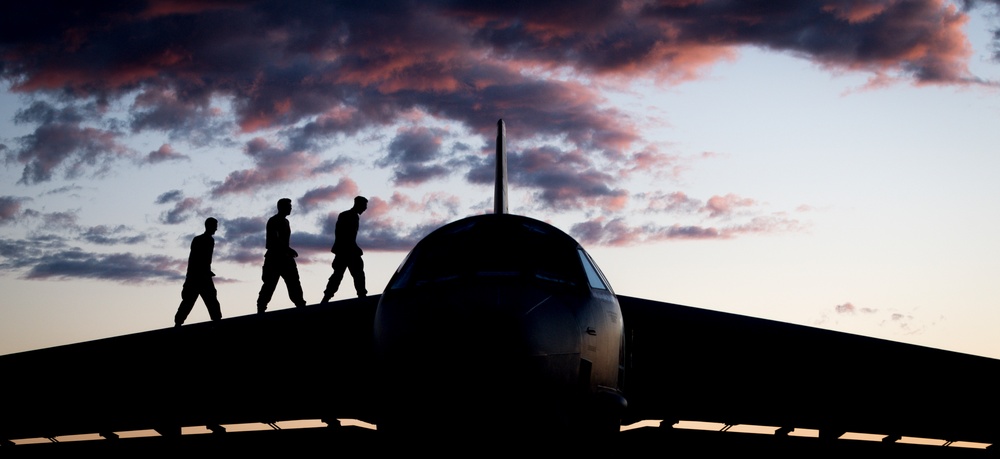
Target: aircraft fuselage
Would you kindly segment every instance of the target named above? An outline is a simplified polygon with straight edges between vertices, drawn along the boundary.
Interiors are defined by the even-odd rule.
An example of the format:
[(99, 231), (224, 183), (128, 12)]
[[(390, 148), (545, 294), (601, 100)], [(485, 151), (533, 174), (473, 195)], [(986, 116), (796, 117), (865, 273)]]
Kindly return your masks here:
[(391, 279), (379, 303), (375, 321), (376, 352), (380, 359), (383, 399), (387, 405), (379, 425), (391, 430), (393, 425), (426, 425), (429, 418), (437, 422), (476, 419), (493, 429), (516, 425), (518, 429), (574, 428), (574, 424), (592, 426), (596, 417), (607, 421), (596, 423), (616, 428), (624, 399), (620, 396), (622, 324), (619, 305), (602, 274), (575, 240), (553, 226), (526, 217), (503, 214), (470, 217), (439, 228), (416, 246)]

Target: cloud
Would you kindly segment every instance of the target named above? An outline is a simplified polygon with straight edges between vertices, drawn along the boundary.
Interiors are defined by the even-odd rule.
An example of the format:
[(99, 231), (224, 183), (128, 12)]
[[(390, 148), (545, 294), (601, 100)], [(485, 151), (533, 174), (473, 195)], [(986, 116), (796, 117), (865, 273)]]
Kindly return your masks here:
[(866, 307), (860, 308), (856, 308), (852, 303), (848, 302), (834, 307), (835, 311), (839, 314), (854, 314), (858, 312), (865, 314), (873, 314), (879, 311), (876, 309)]
[(14, 222), (21, 211), (21, 203), (29, 199), (12, 196), (0, 196), (0, 225), (3, 225)]
[(393, 181), (399, 185), (413, 185), (423, 183), (436, 178), (447, 176), (452, 171), (440, 163), (444, 131), (440, 129), (433, 129), (422, 127), (415, 127), (401, 130), (389, 145), (387, 154), (375, 163), (381, 167), (394, 166), (395, 170)]
[(173, 203), (173, 208), (162, 212), (159, 217), (159, 222), (170, 225), (174, 225), (186, 222), (191, 216), (204, 214), (209, 211), (201, 207), (202, 200), (199, 198), (185, 197), (181, 190), (170, 190), (159, 195), (154, 202), (157, 204), (164, 204)]
[[(846, 319), (843, 324), (839, 319), (834, 319), (832, 325), (875, 326), (885, 329), (892, 333), (898, 333), (906, 335), (918, 334), (923, 332), (930, 327), (937, 325), (939, 321), (944, 320), (944, 316), (934, 319), (920, 318), (915, 312), (903, 313), (894, 308), (883, 309), (885, 308), (857, 307), (853, 303), (849, 302), (833, 306), (837, 317)], [(816, 322), (817, 326), (831, 325), (829, 318), (824, 312)]]
[[(623, 209), (628, 200), (628, 194), (624, 189), (613, 186), (617, 181), (613, 172), (608, 172), (587, 154), (578, 150), (568, 151), (553, 146), (535, 147), (523, 151), (508, 153), (509, 182), (515, 186), (536, 190), (532, 196), (539, 207), (558, 210), (577, 209), (587, 207), (603, 209), (607, 211), (615, 211)], [(470, 183), (492, 184), (494, 179), (495, 160), (491, 158), (466, 158), (472, 166), (466, 178)]]
[(183, 199), (183, 191), (174, 189), (163, 193), (158, 196), (155, 201), (156, 204), (163, 204), (178, 201)]
[[(185, 261), (161, 255), (139, 255), (128, 253), (113, 253), (109, 254), (90, 252), (69, 245), (64, 237), (49, 234), (29, 237), (25, 239), (0, 238), (0, 266), (6, 270), (21, 271), (24, 279), (35, 280), (58, 279), (93, 279), (129, 283), (168, 281), (182, 280)], [(118, 234), (128, 230), (124, 228), (108, 228), (94, 227), (83, 238), (91, 239), (102, 234)], [(111, 243), (107, 238), (104, 242)]]
[(175, 281), (183, 279), (178, 267), (183, 261), (164, 256), (156, 255), (136, 255), (129, 253), (101, 254), (90, 253), (79, 250), (69, 250), (44, 255), (38, 258), (24, 276), (27, 280), (79, 278), (109, 280), (130, 283), (153, 281)]
[(143, 161), (150, 164), (162, 163), (166, 161), (189, 160), (190, 158), (186, 155), (176, 152), (170, 144), (163, 144), (159, 149), (149, 152)]
[[(357, 240), (358, 244), (366, 251), (408, 251), (422, 238), (448, 221), (453, 215), (453, 202), (447, 195), (435, 193), (427, 196), (420, 204), (396, 192), (389, 201), (376, 197), (369, 197), (368, 210), (362, 215)], [(328, 250), (332, 243), (339, 212), (330, 212), (321, 223), (324, 245), (322, 250)], [(420, 213), (424, 221), (416, 224), (407, 224), (393, 218), (394, 210), (405, 210), (414, 211), (420, 207), (428, 211)], [(443, 215), (433, 209), (446, 209)]]
[(14, 121), (20, 124), (38, 124), (33, 133), (17, 138), (18, 148), (5, 153), (6, 162), (24, 164), (21, 178), (18, 183), (30, 185), (51, 180), (57, 170), (62, 169), (66, 178), (78, 177), (87, 169), (94, 169), (96, 175), (106, 171), (113, 160), (133, 154), (128, 148), (119, 143), (117, 132), (84, 125), (84, 123), (101, 119), (101, 109), (92, 103), (75, 104), (71, 102), (59, 108), (45, 101), (35, 101), (28, 107), (20, 110), (15, 114)]
[(650, 193), (642, 193), (635, 196), (639, 199), (648, 201), (645, 211), (650, 212), (680, 213), (689, 214), (694, 213), (703, 208), (702, 201), (691, 198), (682, 192), (677, 192), (667, 193), (660, 191)]
[(53, 189), (43, 193), (42, 195), (55, 195), (75, 192), (83, 189), (82, 187), (75, 185), (67, 185), (57, 188)]
[[(21, 183), (47, 182), (59, 168), (71, 177), (130, 153), (118, 143), (119, 132), (86, 124), (115, 101), (127, 100), (127, 127), (134, 133), (157, 131), (198, 145), (225, 140), (235, 133), (279, 132), (283, 143), (256, 140), (246, 148), (256, 167), (231, 173), (213, 194), (246, 193), (301, 173), (311, 177), (322, 163), (313, 156), (332, 138), (391, 126), (415, 111), (456, 123), (490, 140), (492, 128), (482, 120), (504, 117), (522, 139), (558, 139), (571, 151), (618, 155), (616, 173), (629, 173), (631, 167), (675, 168), (669, 158), (649, 154), (634, 120), (607, 106), (599, 92), (600, 83), (648, 77), (671, 82), (696, 78), (714, 63), (735, 57), (741, 47), (751, 46), (791, 54), (837, 72), (868, 73), (874, 85), (892, 81), (963, 85), (984, 83), (967, 69), (971, 50), (963, 31), (967, 13), (941, 0), (894, 2), (808, 0), (797, 2), (585, 2), (510, 5), (504, 2), (297, 2), (293, 4), (216, 2), (203, 5), (186, 2), (153, 1), (142, 4), (106, 4), (83, 9), (60, 5), (7, 6), (3, 10), (0, 75), (16, 92), (61, 101), (62, 107), (37, 105), (19, 115), (20, 122), (39, 124), (34, 133), (18, 139), (19, 147), (5, 156), (24, 165)], [(452, 172), (448, 164), (428, 158), (440, 156), (437, 133), (402, 132), (383, 158), (398, 184), (414, 184)], [(539, 197), (549, 206), (569, 205), (554, 187)], [(967, 0), (965, 9), (997, 2)], [(164, 152), (146, 159), (175, 158)]]
[(919, 84), (964, 83), (980, 82), (969, 72), (966, 62), (972, 50), (962, 31), (968, 17), (952, 5), (941, 0), (898, 2), (843, 1), (827, 2), (812, 1), (758, 4), (741, 2), (729, 3), (701, 2), (663, 3), (647, 7), (643, 14), (677, 26), (681, 42), (705, 43), (714, 37), (719, 45), (747, 44), (804, 56), (823, 66), (836, 69), (869, 72), (875, 80), (890, 75), (910, 79)]
[(246, 264), (255, 264), (262, 263), (265, 249), (265, 237), (266, 217), (240, 217), (229, 219), (221, 219), (219, 223), (219, 232), (215, 237), (217, 242), (215, 255), (217, 259)]
[(99, 225), (87, 229), (81, 234), (82, 239), (88, 242), (100, 245), (132, 245), (142, 243), (147, 240), (147, 235), (135, 232), (132, 228), (122, 225), (113, 226)]
[(178, 87), (150, 82), (134, 99), (130, 112), (129, 126), (133, 132), (154, 131), (166, 132), (172, 140), (183, 140), (196, 145), (206, 145), (214, 142), (216, 132), (229, 132), (235, 129), (231, 119), (222, 108), (211, 105), (212, 92), (204, 89), (184, 88), (183, 95), (178, 93)]
[(742, 198), (733, 194), (728, 194), (724, 196), (714, 196), (710, 198), (702, 210), (709, 213), (710, 217), (724, 217), (729, 216), (738, 209), (743, 208), (751, 207), (756, 204), (754, 200), (747, 198)]
[(603, 216), (571, 225), (569, 233), (585, 245), (625, 246), (671, 240), (727, 239), (749, 234), (764, 234), (799, 231), (801, 229), (798, 222), (778, 215), (752, 217), (749, 221), (721, 226), (686, 225), (679, 224), (665, 225), (650, 223), (643, 225), (631, 225), (623, 217), (607, 218)]
[(230, 194), (252, 194), (261, 188), (277, 184), (319, 175), (318, 170), (326, 170), (315, 155), (301, 151), (290, 151), (272, 145), (265, 139), (258, 137), (247, 142), (244, 152), (255, 162), (255, 168), (231, 172), (223, 182), (213, 187), (211, 193), (213, 197), (219, 197)]
[(339, 201), (349, 201), (353, 206), (353, 198), (358, 195), (358, 186), (354, 181), (348, 178), (341, 178), (337, 185), (315, 188), (308, 191), (301, 197), (297, 201), (299, 207), (303, 213), (308, 213), (329, 202)]

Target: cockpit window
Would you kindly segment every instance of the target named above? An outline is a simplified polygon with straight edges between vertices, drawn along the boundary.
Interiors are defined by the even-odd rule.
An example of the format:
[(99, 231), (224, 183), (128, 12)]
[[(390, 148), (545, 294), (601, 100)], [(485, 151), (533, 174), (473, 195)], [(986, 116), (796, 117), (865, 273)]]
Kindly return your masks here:
[(610, 290), (602, 274), (586, 252), (582, 248), (578, 250), (579, 258), (583, 265), (587, 278), (589, 284), (591, 288), (605, 290)]
[(530, 278), (569, 285), (586, 285), (586, 275), (574, 253), (575, 247), (545, 231), (541, 226), (518, 225), (497, 229), (502, 235), (494, 233), (492, 229), (466, 225), (449, 231), (439, 238), (428, 238), (410, 253), (398, 270), (389, 288), (393, 289), (447, 282), (464, 277), (491, 278), (515, 277)]

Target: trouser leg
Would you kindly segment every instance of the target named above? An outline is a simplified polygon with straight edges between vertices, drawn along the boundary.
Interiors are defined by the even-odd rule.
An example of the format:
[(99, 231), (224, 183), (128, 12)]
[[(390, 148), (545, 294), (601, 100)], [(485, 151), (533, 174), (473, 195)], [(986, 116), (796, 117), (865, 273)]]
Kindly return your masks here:
[(284, 279), (290, 300), (298, 307), (305, 306), (306, 302), (305, 302), (298, 272), (294, 259), (289, 259), (281, 276)]
[(194, 283), (191, 279), (186, 279), (182, 288), (181, 296), (182, 300), (174, 317), (175, 325), (182, 325), (191, 311), (198, 296), (198, 292), (194, 287)]
[(344, 262), (344, 258), (338, 255), (335, 258), (332, 264), (333, 272), (328, 281), (326, 288), (323, 295), (328, 298), (333, 296), (338, 290), (340, 284), (347, 269), (347, 265)]
[(348, 265), (358, 297), (363, 297), (367, 295), (367, 291), (365, 285), (364, 263), (362, 257), (357, 257), (356, 259), (351, 261)]
[(217, 297), (217, 291), (214, 285), (214, 281), (209, 277), (203, 287), (201, 292), (201, 296), (208, 310), (211, 320), (216, 321), (221, 319), (221, 307)]
[(263, 284), (258, 296), (257, 303), (258, 313), (263, 313), (266, 309), (267, 305), (270, 301), (281, 273), (275, 267), (273, 261), (266, 259), (262, 269), (262, 278)]

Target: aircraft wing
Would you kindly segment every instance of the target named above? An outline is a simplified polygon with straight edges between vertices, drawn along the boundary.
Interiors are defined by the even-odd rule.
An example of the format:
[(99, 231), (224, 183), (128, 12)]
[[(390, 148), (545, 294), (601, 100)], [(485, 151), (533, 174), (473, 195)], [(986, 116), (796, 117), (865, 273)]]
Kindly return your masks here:
[(893, 440), (901, 436), (997, 444), (1000, 422), (995, 415), (1000, 405), (997, 383), (1000, 372), (999, 360), (803, 326), (629, 297), (619, 296), (626, 333), (625, 393), (628, 403), (626, 423), (654, 419), (666, 420), (665, 426), (683, 420), (774, 426), (787, 432), (795, 428), (818, 429), (821, 438), (836, 438), (845, 432), (888, 435)]
[(379, 295), (369, 297), (227, 319), (1, 356), (3, 405), (0, 409), (0, 441), (88, 433), (102, 433), (154, 429), (165, 435), (180, 433), (182, 427), (290, 420), (351, 418), (373, 422), (373, 321)]

